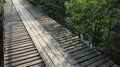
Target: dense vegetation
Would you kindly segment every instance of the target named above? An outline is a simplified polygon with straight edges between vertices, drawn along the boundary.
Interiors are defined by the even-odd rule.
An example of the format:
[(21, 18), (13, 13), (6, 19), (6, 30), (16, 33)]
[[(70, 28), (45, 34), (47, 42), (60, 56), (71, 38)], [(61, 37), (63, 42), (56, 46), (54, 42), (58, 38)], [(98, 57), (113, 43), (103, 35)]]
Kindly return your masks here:
[(88, 40), (88, 41), (93, 44), (91, 45), (98, 47), (96, 48), (100, 50), (101, 51), (106, 53), (104, 54), (108, 54), (113, 60), (118, 59), (120, 59), (120, 58), (118, 58), (120, 55), (120, 31), (118, 31), (120, 28), (120, 1), (115, 0), (111, 1), (113, 0), (103, 0), (99, 1), (95, 0), (69, 0), (71, 1), (67, 1), (65, 2), (66, 10), (66, 14), (68, 15), (67, 24), (74, 32), (75, 30), (78, 35), (82, 34), (84, 40)]
[(106, 54), (118, 64), (120, 64), (120, 45), (120, 30), (119, 32), (120, 26), (120, 0), (29, 0), (30, 2), (39, 8), (43, 10), (51, 17), (56, 20), (60, 23), (64, 25), (74, 33), (80, 36), (80, 38), (86, 41), (89, 41), (90, 45), (91, 43), (93, 47), (94, 46), (103, 53)]
[(2, 19), (3, 7), (3, 0), (0, 0), (0, 67), (3, 67), (3, 48), (2, 50), (3, 47), (2, 40), (3, 42), (2, 37), (2, 30), (3, 32), (2, 27), (2, 21), (3, 17)]

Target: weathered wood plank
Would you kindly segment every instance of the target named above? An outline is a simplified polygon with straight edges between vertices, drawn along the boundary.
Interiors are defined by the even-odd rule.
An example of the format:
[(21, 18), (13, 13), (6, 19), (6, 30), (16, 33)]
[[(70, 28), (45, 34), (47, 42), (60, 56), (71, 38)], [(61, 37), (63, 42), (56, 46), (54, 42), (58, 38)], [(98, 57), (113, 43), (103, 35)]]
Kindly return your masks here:
[(66, 52), (71, 53), (77, 51), (86, 47), (86, 45), (80, 44), (76, 44), (76, 45), (68, 47), (64, 49)]
[(27, 31), (24, 29), (20, 29), (19, 31), (15, 30), (10, 29), (12, 30), (10, 31), (5, 31), (5, 35), (10, 35), (11, 33), (15, 34), (24, 33)]
[(108, 67), (114, 64), (112, 61), (109, 61), (105, 63), (100, 65), (100, 66), (97, 67)]
[(78, 58), (88, 55), (92, 53), (97, 52), (97, 51), (93, 49), (94, 50), (90, 50), (86, 52), (82, 53), (80, 53), (74, 56), (74, 58)]
[(27, 49), (34, 48), (34, 46), (32, 45), (29, 46), (20, 48), (14, 49), (10, 49), (8, 48), (4, 50), (4, 53), (8, 53), (20, 51)]
[(94, 48), (84, 47), (80, 49), (75, 51), (69, 52), (71, 55), (72, 56), (76, 55), (83, 52), (88, 51)]
[(96, 62), (97, 61), (98, 61), (104, 57), (101, 55), (99, 55), (93, 58), (88, 60), (81, 63), (80, 62), (80, 66), (84, 67), (88, 65)]
[[(33, 62), (35, 60), (37, 60), (41, 58), (38, 57), (31, 57), (31, 58), (24, 60), (20, 61), (7, 64), (5, 65), (10, 66), (11, 66), (11, 65), (16, 67), (16, 66), (28, 63)], [(39, 60), (39, 61), (40, 61), (41, 60)], [(25, 65), (25, 67), (26, 67), (26, 66)]]
[(26, 56), (13, 59), (9, 60), (11, 61), (6, 61), (5, 65), (6, 64), (15, 63), (15, 62), (19, 62), (23, 60), (29, 59), (34, 57), (38, 57), (36, 58), (40, 59), (37, 53), (36, 53), (34, 54), (33, 54)]
[(27, 35), (29, 34), (27, 33), (20, 33), (22, 34), (17, 35), (19, 34), (16, 34), (12, 35), (14, 34), (9, 35), (5, 35), (5, 39), (7, 37), (12, 37), (13, 38), (22, 36)]
[(96, 56), (101, 55), (98, 53), (92, 53), (88, 55), (83, 57), (77, 58), (75, 59), (80, 63), (84, 62), (82, 61), (87, 61), (87, 60), (95, 57)]
[(100, 60), (93, 63), (85, 67), (94, 67), (98, 66), (103, 63), (108, 62), (108, 58), (104, 58), (100, 59)]
[(77, 37), (72, 37), (70, 38), (66, 39), (68, 38), (58, 41), (61, 43), (65, 43), (63, 42), (74, 40), (78, 41), (80, 39)]
[(11, 53), (7, 53), (3, 56), (6, 56), (4, 57), (11, 56), (24, 53), (24, 52), (33, 51), (36, 49), (34, 48), (30, 49), (27, 49), (22, 51)]
[(68, 47), (64, 49), (67, 53), (67, 51), (70, 52), (71, 51), (72, 53), (72, 51), (80, 48), (86, 46), (86, 45), (81, 44), (77, 44), (74, 46)]
[(7, 38), (5, 39), (7, 42), (12, 41), (13, 42), (22, 40), (29, 39), (31, 38), (27, 36), (24, 36), (22, 39), (21, 37), (17, 39), (15, 38), (16, 39), (11, 38)]
[(12, 44), (16, 44), (26, 42), (32, 40), (29, 38), (27, 39), (15, 42), (9, 41), (10, 42), (6, 41), (5, 44), (9, 44), (7, 45)]
[(12, 39), (10, 40), (6, 40), (5, 44), (6, 42), (6, 44), (9, 43), (18, 43), (22, 41), (24, 42), (24, 41), (28, 40), (28, 41), (32, 39), (29, 37), (25, 38), (24, 38), (20, 40), (12, 40)]
[(25, 32), (20, 34), (21, 33), (17, 33), (11, 32), (12, 33), (7, 34), (9, 33), (5, 33), (6, 38), (8, 36), (14, 37), (21, 36), (29, 33)]
[[(12, 37), (13, 40), (15, 40), (23, 38), (28, 37), (28, 34), (25, 34), (25, 35), (14, 37)], [(11, 39), (11, 37), (6, 37), (5, 40), (10, 39)]]
[(44, 63), (42, 63), (38, 64), (40, 63), (33, 65), (29, 66), (32, 67), (45, 67)]
[(73, 47), (80, 44), (82, 42), (77, 41), (77, 42), (70, 41), (72, 42), (67, 42), (66, 44), (62, 44), (62, 46), (64, 49), (69, 47)]
[[(40, 63), (43, 61), (39, 59), (38, 59), (34, 60), (34, 61), (23, 64), (16, 66), (17, 67), (32, 67), (30, 66), (38, 63), (39, 65), (39, 67), (45, 66), (46, 67), (44, 63)], [(34, 67), (36, 67), (35, 65)], [(37, 65), (37, 67), (38, 67), (38, 66)]]
[(31, 41), (24, 41), (26, 42), (22, 41), (24, 42), (14, 44), (8, 43), (9, 44), (4, 44), (4, 48), (9, 48), (11, 46), (12, 47), (13, 46), (17, 46), (27, 44), (34, 43)]
[(37, 51), (32, 51), (34, 50), (26, 52), (25, 52), (21, 54), (19, 54), (12, 56), (8, 57), (10, 56), (6, 57), (4, 57), (5, 61), (9, 61), (9, 60), (17, 58), (26, 56), (37, 53)]
[[(10, 28), (9, 26), (7, 30), (5, 27), (5, 31), (7, 32), (16, 32), (19, 31), (17, 32), (22, 31), (27, 30), (23, 27), (17, 27), (19, 26), (13, 27), (12, 24)], [(21, 26), (22, 26), (22, 25), (21, 24)], [(10, 31), (10, 30), (11, 30), (12, 31)]]

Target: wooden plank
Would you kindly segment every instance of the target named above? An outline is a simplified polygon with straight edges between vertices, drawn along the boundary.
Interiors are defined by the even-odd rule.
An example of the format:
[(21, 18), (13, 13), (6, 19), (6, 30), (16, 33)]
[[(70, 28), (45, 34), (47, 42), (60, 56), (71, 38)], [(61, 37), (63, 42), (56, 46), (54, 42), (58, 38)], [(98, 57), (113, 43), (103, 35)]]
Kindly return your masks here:
[(21, 54), (14, 55), (10, 57), (8, 56), (9, 57), (4, 57), (5, 61), (9, 61), (9, 60), (21, 57), (27, 56), (32, 54), (36, 54), (38, 52), (36, 51), (32, 51), (34, 50), (26, 52), (25, 52)]
[(44, 63), (37, 63), (39, 64), (32, 65), (29, 67), (45, 67)]
[(34, 53), (36, 54), (33, 54), (22, 57), (11, 59), (5, 62), (7, 63), (4, 64), (9, 64), (21, 61), (35, 57), (38, 57), (36, 58), (40, 59), (38, 53)]
[(101, 55), (99, 55), (95, 57), (88, 60), (81, 63), (80, 62), (80, 66), (84, 67), (88, 65), (96, 62), (97, 61), (98, 61), (104, 57)]
[(88, 55), (80, 58), (75, 59), (80, 63), (84, 62), (82, 61), (87, 61), (87, 60), (95, 57), (96, 56), (101, 55), (98, 53), (92, 53)]
[(16, 49), (6, 49), (5, 48), (4, 53), (8, 53), (15, 52), (27, 49), (34, 48), (34, 46), (32, 45), (29, 46)]
[(94, 48), (90, 48), (86, 47), (84, 48), (83, 48), (79, 50), (71, 52), (68, 52), (72, 55), (70, 56), (73, 56), (83, 52), (88, 51)]
[(71, 37), (71, 38), (60, 40), (62, 41), (58, 41), (61, 43), (65, 43), (63, 42), (75, 40), (78, 41), (80, 39), (76, 37)]
[[(64, 36), (73, 35), (72, 33), (67, 31), (63, 29), (63, 26), (61, 29), (63, 30), (55, 30), (54, 32), (50, 32), (52, 36), (53, 35), (54, 36), (59, 35), (59, 39), (61, 36), (62, 38), (64, 34)], [(51, 21), (47, 21), (41, 20), (42, 22), (41, 23), (44, 27), (45, 25), (45, 24), (49, 24), (50, 22)], [(43, 25), (42, 23), (43, 21), (44, 23)], [(61, 25), (58, 26), (61, 27)], [(55, 25), (56, 23), (53, 24)], [(54, 21), (53, 19), (52, 21)], [(40, 19), (41, 19), (41, 18), (40, 17)], [(53, 22), (51, 22), (51, 23), (52, 23)], [(57, 26), (58, 25), (56, 25), (56, 26)], [(59, 29), (60, 29), (61, 28), (59, 28)]]
[(23, 38), (21, 37), (17, 39), (15, 38), (16, 39), (10, 38), (6, 38), (5, 41), (12, 41), (13, 42), (22, 40), (30, 38), (29, 39), (31, 38), (28, 36), (24, 36)]
[(28, 41), (32, 39), (29, 37), (25, 38), (24, 38), (20, 40), (11, 40), (13, 39), (9, 40), (6, 40), (5, 44), (6, 43), (18, 43), (22, 41), (24, 42), (24, 41), (28, 40)]
[(5, 37), (13, 37), (11, 38), (20, 37), (26, 35), (28, 35), (28, 33), (20, 33), (22, 34), (17, 35), (19, 34), (12, 35), (14, 34), (9, 35), (5, 35)]
[(12, 33), (14, 34), (25, 33), (27, 31), (24, 29), (20, 29), (19, 31), (15, 30), (12, 30), (12, 29), (8, 31), (5, 30), (5, 34), (8, 35)]
[(86, 52), (82, 53), (80, 53), (74, 56), (74, 58), (78, 58), (88, 55), (92, 53), (97, 52), (97, 51), (93, 49), (94, 50), (90, 50)]
[[(22, 24), (22, 22), (20, 21), (21, 19), (19, 18), (19, 16), (18, 16), (19, 20), (14, 21), (13, 19), (12, 21), (7, 21), (7, 20), (5, 20), (6, 22), (5, 22), (6, 23), (5, 26), (6, 28), (10, 27), (10, 25), (13, 25), (13, 26), (19, 26), (24, 24)], [(4, 13), (4, 15), (9, 15)], [(16, 16), (17, 14), (13, 15)], [(11, 17), (8, 18), (11, 19)], [(10, 13), (12, 13), (11, 11)], [(7, 9), (8, 10), (8, 9)], [(8, 12), (9, 12), (9, 11)], [(6, 17), (6, 16), (5, 16)], [(6, 19), (6, 18), (5, 19)]]
[(32, 41), (25, 41), (27, 42), (16, 43), (18, 44), (13, 44), (9, 43), (4, 45), (4, 48), (9, 48), (11, 45), (11, 47), (14, 46), (22, 45), (26, 44), (33, 43)]
[[(22, 39), (20, 38), (28, 37), (28, 34), (25, 34), (25, 35), (14, 37), (12, 37), (13, 40)], [(10, 37), (6, 37), (5, 40), (10, 39), (12, 38)]]
[(70, 47), (65, 48), (64, 50), (67, 52), (68, 50), (68, 52), (71, 51), (78, 49), (85, 46), (86, 45), (81, 44), (77, 44), (77, 45)]
[(16, 35), (22, 33), (27, 33), (26, 30), (27, 29), (15, 30), (9, 29), (11, 30), (7, 31), (5, 29), (5, 35)]
[[(11, 21), (11, 22), (9, 22), (10, 24), (7, 24), (5, 25), (5, 30), (8, 31), (12, 29), (12, 30), (16, 30), (16, 29), (25, 29), (25, 27), (23, 25), (22, 22), (19, 21), (21, 24), (19, 24), (17, 25), (17, 24), (12, 24), (12, 22), (15, 22), (15, 21)], [(17, 22), (17, 21), (16, 22)]]
[[(14, 29), (15, 27), (5, 30), (8, 35), (10, 32), (16, 33), (19, 32), (26, 32), (26, 30), (22, 25), (21, 27), (23, 28), (18, 27), (18, 29), (16, 26), (16, 29)], [(19, 30), (19, 31), (18, 32), (18, 30)]]
[(79, 41), (75, 42), (70, 41), (72, 42), (68, 42), (65, 44), (60, 45), (64, 48), (64, 49), (69, 47), (73, 47), (79, 45), (81, 43)]
[(63, 40), (67, 38), (71, 38), (72, 36), (68, 34), (68, 36), (66, 35), (65, 37), (64, 35), (60, 37), (59, 38), (60, 35), (58, 33), (59, 36), (54, 36), (52, 37), (59, 41)]
[[(35, 61), (33, 60), (38, 60), (40, 58), (38, 57), (31, 57), (31, 58), (24, 60), (20, 61), (8, 64), (5, 65), (9, 66), (9, 65), (12, 67), (15, 66), (16, 67), (16, 66), (28, 63)], [(12, 64), (12, 66), (11, 65)]]
[[(34, 60), (34, 61), (23, 64), (16, 66), (17, 67), (32, 67), (30, 66), (38, 63), (40, 65), (38, 66), (37, 64), (37, 67), (40, 67), (45, 66), (44, 63), (40, 63), (43, 62), (42, 60), (38, 59), (36, 60)], [(36, 67), (35, 65), (34, 67)]]
[[(32, 39), (27, 39), (25, 40), (24, 40), (16, 42), (8, 42), (6, 43), (5, 41), (5, 48), (9, 47), (10, 46), (19, 44), (23, 45), (26, 44), (26, 41), (29, 45), (30, 44), (33, 42), (29, 41)], [(28, 43), (28, 42), (29, 42), (30, 43)]]
[[(81, 53), (83, 50), (89, 48), (86, 46), (82, 46), (80, 47), (75, 48), (77, 49), (72, 49), (68, 51), (66, 51), (72, 55), (75, 55)], [(80, 53), (80, 51), (81, 51), (81, 52)]]
[(6, 32), (5, 34), (6, 38), (8, 36), (14, 37), (21, 36), (29, 33), (26, 32), (24, 33), (19, 34), (21, 33), (14, 33), (12, 32), (8, 34)]
[(12, 42), (8, 41), (10, 42), (5, 41), (5, 44), (14, 44), (26, 42), (32, 40), (30, 39), (25, 39), (25, 40), (14, 42), (10, 41)]
[(12, 26), (12, 24), (9, 28), (9, 26), (10, 25), (6, 26), (5, 31), (7, 32), (11, 31), (14, 32), (18, 31), (25, 30), (24, 26), (23, 25), (19, 26)]
[(77, 44), (77, 45), (65, 48), (64, 50), (69, 53), (72, 52), (82, 49), (87, 46), (83, 45), (84, 44)]
[(104, 63), (108, 61), (108, 58), (103, 58), (99, 60), (85, 67), (94, 67), (99, 66), (99, 65)]
[(114, 64), (112, 61), (109, 61), (105, 63), (100, 65), (100, 66), (97, 67), (108, 67)]
[(20, 26), (13, 26), (5, 28), (5, 31), (10, 31), (10, 30), (14, 32), (15, 31), (22, 30), (26, 30), (24, 26), (22, 25)]
[(62, 43), (63, 45), (62, 46), (66, 45), (66, 47), (71, 45), (69, 44), (75, 44), (73, 43), (77, 44), (75, 43), (80, 43), (80, 41), (74, 40), (69, 40), (71, 41), (67, 41)]
[(27, 32), (25, 30), (27, 29), (21, 28), (16, 29), (18, 28), (15, 29), (12, 29), (12, 28), (8, 30), (4, 30), (7, 32), (4, 33), (9, 34), (11, 33), (9, 32), (14, 33), (23, 32)]
[(3, 56), (6, 56), (4, 57), (11, 56), (24, 53), (24, 52), (33, 51), (36, 49), (34, 48), (30, 49), (27, 49), (22, 51), (11, 53), (7, 53)]

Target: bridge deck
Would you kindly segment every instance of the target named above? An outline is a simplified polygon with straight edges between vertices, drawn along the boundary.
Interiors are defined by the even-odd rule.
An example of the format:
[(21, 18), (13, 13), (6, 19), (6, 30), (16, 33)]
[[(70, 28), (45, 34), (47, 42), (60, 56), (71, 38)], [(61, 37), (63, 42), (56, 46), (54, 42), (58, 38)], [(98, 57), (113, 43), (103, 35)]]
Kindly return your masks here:
[(10, 0), (6, 0), (7, 3), (5, 5), (4, 10), (5, 8), (4, 13), (5, 19), (4, 26), (5, 32), (4, 47), (4, 66), (7, 67), (14, 67), (12, 66), (19, 67), (23, 67), (30, 66), (33, 67), (31, 66), (35, 67), (34, 66), (38, 67), (36, 66), (41, 67), (39, 66), (44, 67), (46, 67), (41, 57), (36, 48), (27, 31), (20, 18), (14, 6), (12, 7), (12, 11), (11, 9)]
[(100, 53), (95, 49), (86, 45), (82, 42), (80, 41), (79, 37), (73, 34), (56, 22), (47, 16), (42, 12), (38, 10), (27, 2), (23, 0), (15, 0), (9, 1), (11, 0), (6, 0), (7, 2), (4, 9), (5, 9), (4, 13), (5, 19), (4, 26), (5, 31), (4, 48), (4, 63), (5, 67), (16, 66), (20, 67), (24, 67), (28, 66), (33, 67), (70, 67), (74, 66), (75, 67), (85, 67), (83, 66), (90, 67), (97, 67), (95, 66), (104, 67), (120, 67), (116, 65), (111, 61)]

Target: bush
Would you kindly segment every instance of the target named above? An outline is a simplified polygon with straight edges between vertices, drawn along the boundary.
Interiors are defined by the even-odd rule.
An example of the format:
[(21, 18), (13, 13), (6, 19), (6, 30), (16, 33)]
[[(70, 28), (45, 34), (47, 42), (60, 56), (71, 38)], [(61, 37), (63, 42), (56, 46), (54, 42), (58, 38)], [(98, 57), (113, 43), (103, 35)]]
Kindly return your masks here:
[(72, 30), (73, 31), (77, 33), (75, 34), (83, 34), (84, 38), (84, 40), (90, 40), (90, 42), (92, 42), (99, 50), (104, 52), (110, 56), (113, 56), (112, 52), (118, 52), (114, 55), (120, 55), (119, 50), (114, 50), (116, 49), (120, 49), (117, 47), (120, 47), (120, 36), (119, 38), (120, 34), (120, 31), (117, 30), (120, 29), (120, 18), (119, 20), (120, 16), (120, 1), (115, 0), (111, 1), (113, 0), (108, 1), (104, 0), (99, 1), (97, 0), (69, 0), (71, 1), (66, 1), (65, 3), (66, 9), (66, 13), (68, 17), (67, 22), (68, 28), (69, 26)]

